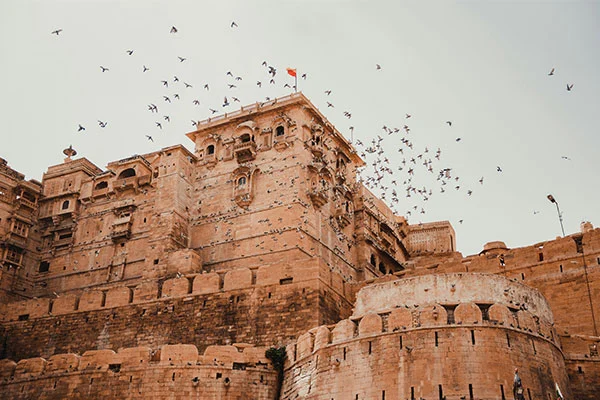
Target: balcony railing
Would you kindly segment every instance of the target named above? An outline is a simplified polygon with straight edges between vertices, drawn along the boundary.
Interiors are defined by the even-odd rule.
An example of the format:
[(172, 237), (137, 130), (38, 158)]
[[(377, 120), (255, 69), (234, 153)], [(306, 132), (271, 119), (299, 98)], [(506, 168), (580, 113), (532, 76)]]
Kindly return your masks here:
[(313, 203), (317, 208), (319, 208), (328, 202), (329, 198), (328, 199), (327, 189), (321, 189), (319, 190), (315, 190), (309, 191), (308, 195)]
[(38, 205), (34, 202), (27, 199), (23, 197), (19, 197), (18, 199), (17, 197), (17, 204), (19, 204), (19, 206), (23, 206), (28, 208), (32, 210), (35, 210), (37, 206)]
[(256, 154), (257, 146), (254, 141), (248, 141), (246, 142), (239, 142), (234, 145), (234, 153), (239, 163), (240, 162), (244, 162), (256, 159)]
[(122, 191), (126, 190), (130, 188), (136, 188), (138, 184), (138, 177), (136, 176), (126, 178), (118, 179), (114, 182), (114, 189)]

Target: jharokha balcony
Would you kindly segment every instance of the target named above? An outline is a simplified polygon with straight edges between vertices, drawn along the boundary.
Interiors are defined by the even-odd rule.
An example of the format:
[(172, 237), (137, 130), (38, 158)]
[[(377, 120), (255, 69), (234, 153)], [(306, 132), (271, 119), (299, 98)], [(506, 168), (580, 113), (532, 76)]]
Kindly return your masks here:
[(242, 141), (234, 144), (234, 153), (236, 158), (240, 163), (250, 161), (256, 159), (257, 149), (257, 144), (253, 141)]
[(316, 189), (309, 191), (309, 193), (308, 194), (313, 204), (318, 208), (322, 207), (322, 206), (328, 202), (329, 198), (328, 199), (327, 189)]

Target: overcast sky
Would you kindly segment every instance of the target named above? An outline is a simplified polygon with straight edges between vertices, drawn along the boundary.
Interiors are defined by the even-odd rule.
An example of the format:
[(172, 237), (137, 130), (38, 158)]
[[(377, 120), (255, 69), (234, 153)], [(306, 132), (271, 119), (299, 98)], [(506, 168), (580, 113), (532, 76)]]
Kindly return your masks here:
[[(300, 89), (348, 139), (353, 125), (355, 138), (367, 146), (380, 135), (394, 176), (384, 178), (388, 201), (395, 188), (399, 201), (391, 206), (412, 223), (449, 219), (457, 233), (457, 248), (465, 255), (479, 252), (487, 241), (502, 240), (510, 247), (519, 247), (555, 238), (561, 234), (556, 208), (545, 197), (551, 192), (560, 203), (567, 234), (576, 232), (584, 219), (600, 225), (597, 155), (600, 146), (600, 2), (566, 2), (296, 1), (47, 1), (4, 0), (0, 2), (0, 156), (29, 178), (40, 179), (48, 166), (62, 162), (64, 148), (71, 146), (102, 169), (111, 161), (177, 144), (194, 145), (183, 135), (193, 129), (191, 121), (209, 118), (211, 109), (230, 112), (242, 105), (288, 94), (294, 79), (284, 73), (287, 66), (298, 69)], [(433, 191), (427, 202), (416, 196), (406, 197), (407, 168), (399, 171), (403, 157), (407, 161), (432, 159), (433, 174), (417, 161), (411, 185)], [(442, 168), (452, 168), (452, 176), (460, 177), (442, 189), (436, 175)], [(278, 69), (272, 85), (263, 60)], [(401, 130), (389, 135), (381, 129), (383, 125)], [(412, 151), (400, 142), (403, 137), (414, 145)], [(147, 110), (152, 102), (159, 107), (159, 114)], [(373, 176), (372, 169), (365, 169), (363, 177)], [(369, 164), (378, 155), (366, 154)], [(224, 95), (232, 104), (223, 108)], [(441, 160), (433, 158), (439, 147)], [(401, 128), (408, 124), (409, 135)]]

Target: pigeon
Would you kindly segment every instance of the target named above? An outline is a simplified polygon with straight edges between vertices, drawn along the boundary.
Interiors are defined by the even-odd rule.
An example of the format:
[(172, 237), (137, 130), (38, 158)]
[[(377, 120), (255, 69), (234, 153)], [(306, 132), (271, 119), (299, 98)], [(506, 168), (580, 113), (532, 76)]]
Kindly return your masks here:
[(552, 68), (550, 72), (549, 71), (548, 76), (553, 76), (554, 74), (555, 68)]
[(567, 84), (566, 89), (568, 90), (566, 91), (571, 91), (573, 87), (573, 84)]
[(64, 30), (60, 29), (58, 29), (53, 31), (52, 30), (51, 34), (55, 34), (55, 35), (59, 36), (59, 34)]
[(452, 126), (452, 122), (450, 121), (446, 121), (447, 124), (451, 127)]
[(193, 104), (197, 106), (201, 105), (200, 104), (200, 101), (196, 99), (194, 101), (193, 99)]
[(134, 52), (134, 50), (126, 50), (126, 53), (131, 56)]
[(162, 129), (162, 124), (160, 122), (156, 122), (156, 126), (160, 129)]
[(381, 70), (381, 68), (380, 64), (376, 64), (376, 70)]
[(85, 129), (85, 127), (84, 127), (80, 124), (79, 123), (78, 132), (80, 131), (84, 131)]
[(168, 87), (168, 82), (164, 80), (162, 81), (161, 81), (165, 87)]
[(153, 142), (153, 140), (152, 136), (148, 135), (144, 135), (146, 136), (148, 140)]
[(174, 26), (172, 26), (170, 30), (170, 33), (177, 33), (178, 31), (176, 27)]
[(497, 166), (497, 172), (503, 172), (501, 167), (499, 166)]
[(224, 100), (223, 107), (229, 106), (231, 104), (228, 101), (227, 97), (225, 95)]
[(104, 72), (109, 71), (109, 68), (108, 68), (101, 66), (100, 67), (103, 73)]
[(107, 126), (107, 122), (103, 122), (99, 120), (98, 121), (99, 125), (101, 128), (105, 128)]
[(324, 93), (328, 95), (330, 95), (332, 91), (330, 90), (326, 90)]
[(458, 142), (462, 140), (460, 137), (458, 138), (456, 138), (455, 141)]
[(561, 160), (562, 159), (570, 161), (572, 159), (566, 156), (561, 156)]
[(183, 62), (187, 60), (188, 59), (178, 56), (178, 60), (179, 58), (180, 62)]
[(238, 27), (237, 23), (234, 21), (232, 21), (231, 26), (231, 28), (236, 27)]
[(145, 72), (149, 70), (149, 68), (144, 65), (143, 68), (143, 72)]
[(188, 88), (193, 88), (193, 86), (192, 85), (185, 82), (184, 83), (185, 87)]

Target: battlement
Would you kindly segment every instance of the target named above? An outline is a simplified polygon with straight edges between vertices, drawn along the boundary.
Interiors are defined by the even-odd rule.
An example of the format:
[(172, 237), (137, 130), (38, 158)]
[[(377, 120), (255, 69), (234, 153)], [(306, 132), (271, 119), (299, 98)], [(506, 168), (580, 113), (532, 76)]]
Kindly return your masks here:
[(163, 345), (157, 350), (146, 347), (124, 348), (116, 352), (112, 350), (89, 350), (80, 356), (76, 354), (55, 354), (48, 359), (40, 358), (23, 359), (17, 362), (5, 359), (0, 361), (0, 390), (4, 396), (16, 399), (36, 398), (44, 392), (56, 398), (77, 397), (77, 386), (85, 382), (89, 397), (94, 398), (111, 398), (128, 397), (143, 398), (151, 394), (167, 394), (177, 388), (177, 394), (170, 398), (189, 398), (190, 393), (196, 392), (222, 398), (223, 393), (240, 395), (245, 393), (256, 399), (272, 399), (276, 388), (276, 372), (265, 355), (266, 348), (240, 344), (229, 346), (210, 346), (200, 355), (196, 346), (187, 344)]
[[(164, 280), (150, 280), (142, 282), (134, 286), (116, 286), (109, 289), (88, 290), (81, 292), (72, 292), (61, 294), (54, 298), (37, 298), (5, 304), (0, 304), (0, 321), (19, 321), (60, 315), (72, 313), (107, 309), (142, 303), (160, 301), (172, 298), (178, 298), (247, 289), (272, 285), (283, 286), (317, 278), (317, 270), (311, 271), (302, 266), (282, 265), (270, 265), (253, 269), (247, 268), (239, 268), (222, 273), (179, 274), (175, 277)], [(342, 294), (346, 293), (345, 284), (342, 280), (337, 279), (331, 281), (334, 288)], [(332, 275), (331, 271), (322, 270), (321, 274), (328, 272), (327, 276)]]

